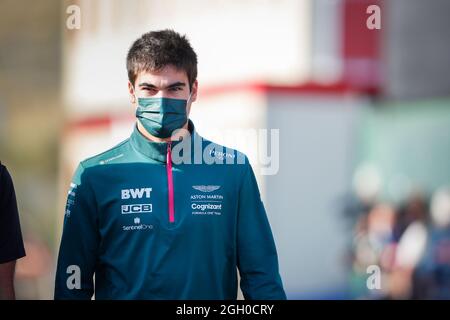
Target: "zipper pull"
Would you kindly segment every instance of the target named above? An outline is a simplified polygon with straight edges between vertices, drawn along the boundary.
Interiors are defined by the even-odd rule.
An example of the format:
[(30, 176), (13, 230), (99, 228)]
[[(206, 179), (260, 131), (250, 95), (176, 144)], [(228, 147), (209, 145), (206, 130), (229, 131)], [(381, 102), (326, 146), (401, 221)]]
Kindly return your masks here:
[(171, 141), (169, 141), (167, 147), (166, 162), (168, 164), (170, 163), (171, 165)]
[(170, 223), (174, 223), (175, 219), (174, 214), (174, 189), (173, 180), (172, 169), (171, 148), (171, 141), (169, 141), (167, 147), (166, 168), (168, 187), (168, 207), (169, 211), (168, 213), (169, 217), (169, 221)]

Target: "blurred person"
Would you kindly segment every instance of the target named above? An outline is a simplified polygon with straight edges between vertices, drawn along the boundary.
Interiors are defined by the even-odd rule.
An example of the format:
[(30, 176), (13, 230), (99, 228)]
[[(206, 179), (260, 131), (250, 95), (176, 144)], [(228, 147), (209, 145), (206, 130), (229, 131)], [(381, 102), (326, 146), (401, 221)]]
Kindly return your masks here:
[(413, 192), (407, 199), (403, 205), (401, 205), (396, 214), (392, 234), (392, 241), (385, 251), (383, 267), (386, 275), (386, 286), (387, 298), (392, 299), (409, 299), (412, 297), (414, 288), (414, 272), (424, 253), (427, 235), (428, 211), (428, 205), (425, 196), (419, 192)]
[[(237, 299), (237, 269), (241, 277), (240, 286), (246, 299), (286, 299), (278, 269), (277, 251), (253, 171), (246, 156), (237, 151), (215, 144), (200, 137), (189, 117), (190, 108), (197, 96), (197, 56), (186, 38), (171, 30), (148, 32), (133, 43), (127, 55), (128, 86), (131, 102), (135, 109), (137, 122), (131, 137), (113, 148), (81, 162), (75, 173), (68, 196), (55, 282), (55, 299), (89, 299), (95, 294), (95, 299)], [(244, 164), (192, 163), (196, 156), (211, 155), (213, 160), (244, 159)], [(189, 163), (176, 163), (175, 159), (178, 154)], [(200, 151), (194, 147), (200, 140)], [(178, 148), (185, 142), (188, 148)]]
[(432, 224), (429, 229), (427, 240), (423, 256), (418, 265), (414, 275), (415, 285), (413, 293), (413, 298), (418, 299), (450, 299), (450, 188), (444, 187), (435, 192), (432, 197), (430, 207)]
[(388, 297), (387, 287), (382, 286), (381, 290), (368, 290), (366, 285), (367, 275), (367, 267), (374, 265), (380, 267), (382, 279), (384, 279), (387, 271), (389, 270), (392, 258), (392, 250), (393, 240), (392, 235), (395, 216), (395, 211), (393, 207), (386, 203), (375, 203), (366, 214), (360, 216), (355, 227), (353, 245), (354, 259), (352, 269), (352, 279), (357, 297), (361, 298), (382, 299)]
[[(355, 235), (353, 275), (360, 278), (358, 297), (376, 299), (407, 299), (411, 297), (413, 289), (413, 277), (415, 269), (424, 253), (427, 234), (425, 222), (427, 214), (423, 211), (425, 207), (421, 198), (414, 196), (409, 199), (402, 210), (403, 214), (398, 221), (399, 214), (391, 205), (383, 203), (376, 203), (369, 211), (366, 216), (361, 217), (356, 227), (357, 231)], [(372, 265), (378, 266), (381, 271), (381, 290), (367, 290), (366, 283), (367, 276), (366, 268)], [(398, 222), (404, 230), (399, 235), (395, 233)]]
[(414, 192), (408, 197), (406, 201), (401, 207), (398, 211), (396, 218), (394, 229), (394, 235), (395, 241), (399, 241), (405, 231), (409, 226), (411, 224), (418, 221), (426, 225), (428, 224), (428, 202), (424, 195), (420, 192)]
[(353, 298), (360, 298), (367, 297), (367, 288), (366, 281), (367, 277), (366, 268), (376, 259), (371, 249), (367, 240), (367, 212), (365, 212), (358, 216), (355, 224), (353, 228), (353, 236), (350, 251), (350, 284), (351, 294)]
[(427, 227), (422, 220), (418, 220), (409, 224), (409, 225), (403, 233), (396, 246), (393, 264), (389, 276), (389, 291), (391, 299), (409, 299), (413, 297), (414, 277), (414, 273), (418, 265), (424, 254), (428, 236)]
[(0, 163), (0, 299), (15, 299), (14, 281), (14, 277), (16, 261), (25, 256), (25, 251), (21, 231), (15, 192), (12, 179), (6, 167)]

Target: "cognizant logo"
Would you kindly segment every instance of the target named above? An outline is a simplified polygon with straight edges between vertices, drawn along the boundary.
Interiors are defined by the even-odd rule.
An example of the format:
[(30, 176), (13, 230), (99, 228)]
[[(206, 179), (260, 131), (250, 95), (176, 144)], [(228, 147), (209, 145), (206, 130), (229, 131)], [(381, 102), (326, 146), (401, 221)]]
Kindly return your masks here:
[(221, 210), (222, 208), (221, 209), (222, 204), (202, 204), (192, 203), (191, 208), (195, 210), (199, 210), (203, 211), (209, 209), (217, 210)]

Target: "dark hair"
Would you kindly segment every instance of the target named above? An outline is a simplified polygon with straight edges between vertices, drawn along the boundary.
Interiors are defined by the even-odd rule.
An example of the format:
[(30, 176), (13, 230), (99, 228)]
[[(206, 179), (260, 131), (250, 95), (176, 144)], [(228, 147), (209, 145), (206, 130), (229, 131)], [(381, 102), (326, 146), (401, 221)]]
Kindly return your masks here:
[(181, 35), (173, 30), (165, 29), (167, 30), (154, 31), (143, 34), (140, 38), (135, 41), (129, 50), (127, 57), (127, 69), (129, 81), (134, 85), (138, 73), (142, 71), (157, 71), (168, 65), (173, 65), (178, 69), (186, 72), (188, 78), (190, 89), (197, 77), (197, 56), (185, 35)]

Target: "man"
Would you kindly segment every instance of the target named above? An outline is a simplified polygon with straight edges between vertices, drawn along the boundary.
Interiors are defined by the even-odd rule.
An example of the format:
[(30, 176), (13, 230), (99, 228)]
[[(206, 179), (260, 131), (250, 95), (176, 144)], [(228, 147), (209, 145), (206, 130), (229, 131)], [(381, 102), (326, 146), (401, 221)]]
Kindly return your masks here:
[[(76, 172), (69, 191), (63, 232), (58, 261), (55, 289), (55, 299), (90, 299), (95, 292), (96, 299), (237, 299), (237, 267), (241, 277), (241, 288), (246, 299), (286, 299), (278, 269), (277, 254), (272, 234), (252, 169), (244, 155), (234, 150), (228, 149), (201, 138), (188, 118), (192, 102), (196, 100), (198, 87), (197, 76), (197, 57), (186, 38), (171, 30), (146, 33), (132, 45), (127, 55), (128, 85), (131, 102), (136, 109), (137, 123), (131, 137), (108, 151), (81, 162)], [(243, 159), (241, 164), (230, 160)]]
[(0, 163), (0, 299), (15, 299), (14, 282), (15, 262), (19, 259), (25, 256), (25, 252), (22, 237), (17, 206), (14, 187), (11, 177), (5, 166)]

